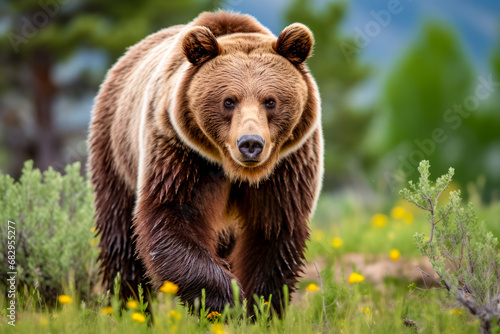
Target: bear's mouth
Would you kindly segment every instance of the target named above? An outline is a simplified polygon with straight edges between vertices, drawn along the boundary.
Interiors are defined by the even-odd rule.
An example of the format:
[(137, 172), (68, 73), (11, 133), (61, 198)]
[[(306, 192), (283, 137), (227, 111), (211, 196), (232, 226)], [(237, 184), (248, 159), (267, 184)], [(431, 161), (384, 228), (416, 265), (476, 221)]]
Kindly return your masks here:
[(246, 160), (240, 161), (243, 166), (251, 168), (256, 167), (261, 163), (259, 160), (254, 159), (252, 160)]
[(234, 162), (235, 163), (241, 167), (249, 169), (254, 169), (263, 165), (267, 160), (257, 159), (232, 159)]

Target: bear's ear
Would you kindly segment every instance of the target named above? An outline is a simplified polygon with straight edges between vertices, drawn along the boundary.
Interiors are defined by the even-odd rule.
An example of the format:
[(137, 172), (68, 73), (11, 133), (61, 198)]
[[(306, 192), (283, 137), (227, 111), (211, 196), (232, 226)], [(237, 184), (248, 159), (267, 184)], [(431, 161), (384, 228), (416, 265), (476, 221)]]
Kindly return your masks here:
[(293, 23), (282, 30), (274, 46), (275, 51), (287, 59), (294, 64), (299, 64), (305, 61), (311, 54), (314, 42), (313, 34), (305, 25), (298, 23)]
[(214, 35), (207, 27), (197, 26), (190, 29), (185, 33), (182, 44), (182, 47), (184, 54), (193, 65), (199, 65), (217, 56), (220, 52), (218, 43)]

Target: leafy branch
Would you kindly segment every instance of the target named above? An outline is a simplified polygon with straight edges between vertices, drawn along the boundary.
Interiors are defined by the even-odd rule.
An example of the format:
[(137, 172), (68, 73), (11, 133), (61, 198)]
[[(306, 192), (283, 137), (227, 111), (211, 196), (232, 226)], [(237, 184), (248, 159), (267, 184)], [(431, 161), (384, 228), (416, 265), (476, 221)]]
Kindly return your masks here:
[(418, 184), (409, 181), (409, 188), (404, 188), (400, 193), (407, 201), (428, 212), (428, 221), (431, 227), (429, 238), (427, 242), (423, 233), (416, 233), (414, 237), (417, 246), (423, 255), (427, 256), (434, 269), (441, 279), (442, 283), (469, 312), (481, 321), (481, 333), (491, 333), (490, 320), (500, 318), (500, 257), (497, 249), (498, 241), (491, 232), (485, 231), (484, 226), (478, 223), (473, 204), (469, 203), (467, 207), (462, 207), (462, 201), (459, 190), (450, 192), (448, 203), (439, 208), (438, 202), (444, 191), (448, 188), (454, 174), (454, 169), (450, 168), (446, 174), (438, 178), (434, 184), (430, 181), (429, 162), (424, 160), (420, 164), (418, 168), (420, 175)]

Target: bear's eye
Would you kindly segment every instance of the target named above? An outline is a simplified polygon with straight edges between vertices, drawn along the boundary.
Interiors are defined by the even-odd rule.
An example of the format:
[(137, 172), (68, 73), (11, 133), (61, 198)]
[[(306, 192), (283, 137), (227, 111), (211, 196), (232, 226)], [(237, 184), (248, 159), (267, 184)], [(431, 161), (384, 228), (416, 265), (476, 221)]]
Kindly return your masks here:
[(271, 98), (265, 101), (265, 104), (266, 108), (274, 108), (276, 104), (275, 100)]
[(229, 108), (233, 108), (235, 107), (235, 103), (233, 99), (229, 98), (224, 100), (224, 107)]

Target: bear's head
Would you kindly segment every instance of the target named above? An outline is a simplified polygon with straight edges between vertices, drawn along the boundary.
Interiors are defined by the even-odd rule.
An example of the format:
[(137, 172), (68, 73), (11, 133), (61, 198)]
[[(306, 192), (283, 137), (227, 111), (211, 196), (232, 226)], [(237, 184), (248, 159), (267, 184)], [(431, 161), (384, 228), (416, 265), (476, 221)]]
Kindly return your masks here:
[(188, 145), (210, 160), (221, 164), (227, 176), (234, 181), (246, 181), (255, 184), (269, 176), (281, 159), (300, 147), (311, 134), (319, 122), (319, 97), (316, 85), (303, 62), (311, 55), (314, 41), (312, 33), (306, 26), (296, 23), (285, 28), (276, 39), (272, 34), (256, 33), (235, 33), (216, 37), (209, 28), (201, 26), (194, 26), (185, 31), (181, 40), (182, 50), (187, 61), (183, 70), (181, 83), (177, 86), (176, 100), (171, 119), (177, 131)]

